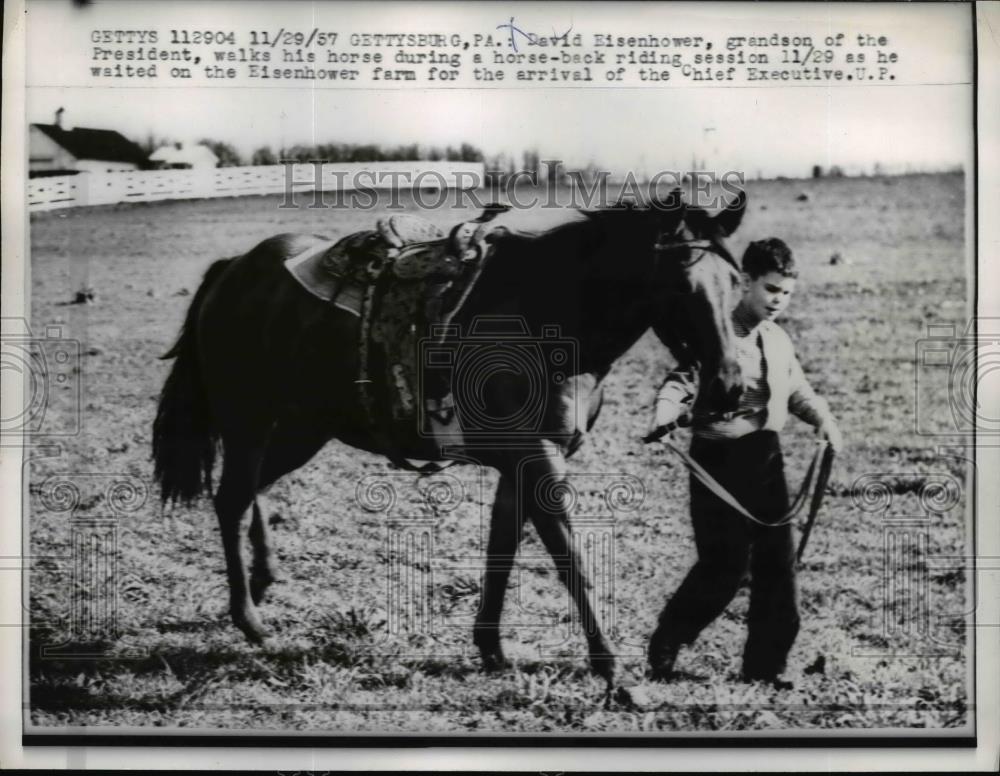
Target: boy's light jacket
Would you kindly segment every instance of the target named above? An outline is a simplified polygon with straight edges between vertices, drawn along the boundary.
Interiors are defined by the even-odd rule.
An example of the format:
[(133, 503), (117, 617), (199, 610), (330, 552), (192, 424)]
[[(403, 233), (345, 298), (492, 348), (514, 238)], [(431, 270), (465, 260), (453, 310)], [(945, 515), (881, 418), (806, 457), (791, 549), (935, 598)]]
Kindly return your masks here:
[[(790, 412), (813, 426), (820, 426), (831, 414), (826, 401), (817, 395), (808, 382), (796, 357), (791, 339), (779, 325), (770, 321), (762, 321), (751, 336), (759, 334), (766, 366), (765, 377), (767, 388), (766, 414), (762, 416), (757, 412), (762, 407), (746, 405), (742, 400), (737, 413), (757, 414), (754, 430), (762, 429), (781, 432)], [(674, 403), (678, 414), (687, 409), (695, 399), (695, 387), (688, 370), (677, 370), (669, 374), (658, 392), (657, 401)], [(715, 437), (726, 435), (717, 433), (711, 420), (705, 420), (696, 412), (693, 418), (694, 434)]]

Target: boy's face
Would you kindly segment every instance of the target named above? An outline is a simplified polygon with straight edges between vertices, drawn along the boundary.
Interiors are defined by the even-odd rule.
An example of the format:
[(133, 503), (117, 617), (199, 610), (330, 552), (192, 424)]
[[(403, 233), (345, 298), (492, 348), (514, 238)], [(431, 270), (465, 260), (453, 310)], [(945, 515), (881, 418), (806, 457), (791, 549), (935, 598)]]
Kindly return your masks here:
[(753, 279), (744, 273), (742, 277), (742, 306), (748, 312), (759, 322), (765, 320), (774, 320), (788, 305), (797, 280), (773, 271)]

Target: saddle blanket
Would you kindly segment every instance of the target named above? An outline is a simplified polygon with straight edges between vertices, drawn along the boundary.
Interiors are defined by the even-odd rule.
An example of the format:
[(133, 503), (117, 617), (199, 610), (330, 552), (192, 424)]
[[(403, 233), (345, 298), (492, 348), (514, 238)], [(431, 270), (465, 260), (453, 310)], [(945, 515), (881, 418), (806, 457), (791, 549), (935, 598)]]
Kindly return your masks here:
[(333, 300), (336, 293), (335, 306), (360, 317), (363, 292), (361, 284), (349, 282), (340, 286), (335, 278), (323, 271), (321, 257), (329, 251), (336, 243), (332, 242), (322, 242), (285, 261), (285, 266), (295, 279), (310, 293), (326, 302)]

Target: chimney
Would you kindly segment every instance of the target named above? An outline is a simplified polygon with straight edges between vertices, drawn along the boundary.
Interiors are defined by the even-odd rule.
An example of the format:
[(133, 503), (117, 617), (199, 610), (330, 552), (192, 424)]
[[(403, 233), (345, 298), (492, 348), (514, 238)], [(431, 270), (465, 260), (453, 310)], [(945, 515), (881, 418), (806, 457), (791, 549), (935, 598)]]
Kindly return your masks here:
[(63, 116), (65, 110), (62, 106), (55, 111), (55, 120), (54, 122), (56, 127), (62, 128)]

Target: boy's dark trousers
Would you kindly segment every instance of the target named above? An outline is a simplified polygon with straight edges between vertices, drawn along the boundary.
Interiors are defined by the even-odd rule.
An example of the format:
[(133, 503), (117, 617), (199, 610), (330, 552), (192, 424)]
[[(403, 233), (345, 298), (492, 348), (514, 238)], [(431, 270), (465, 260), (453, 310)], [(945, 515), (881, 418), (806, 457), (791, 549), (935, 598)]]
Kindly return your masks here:
[[(676, 646), (693, 642), (701, 631), (720, 615), (733, 598), (749, 569), (751, 582), (747, 640), (743, 660), (743, 675), (749, 679), (772, 679), (784, 670), (786, 659), (799, 629), (795, 583), (795, 559), (790, 525), (766, 526), (755, 524), (726, 505), (691, 476), (691, 509), (698, 559), (661, 614), (650, 644), (651, 657), (665, 645)], [(733, 440), (707, 440), (694, 437), (690, 454), (753, 515), (762, 521), (775, 522), (782, 520), (789, 506), (781, 451), (777, 432), (758, 431)]]

